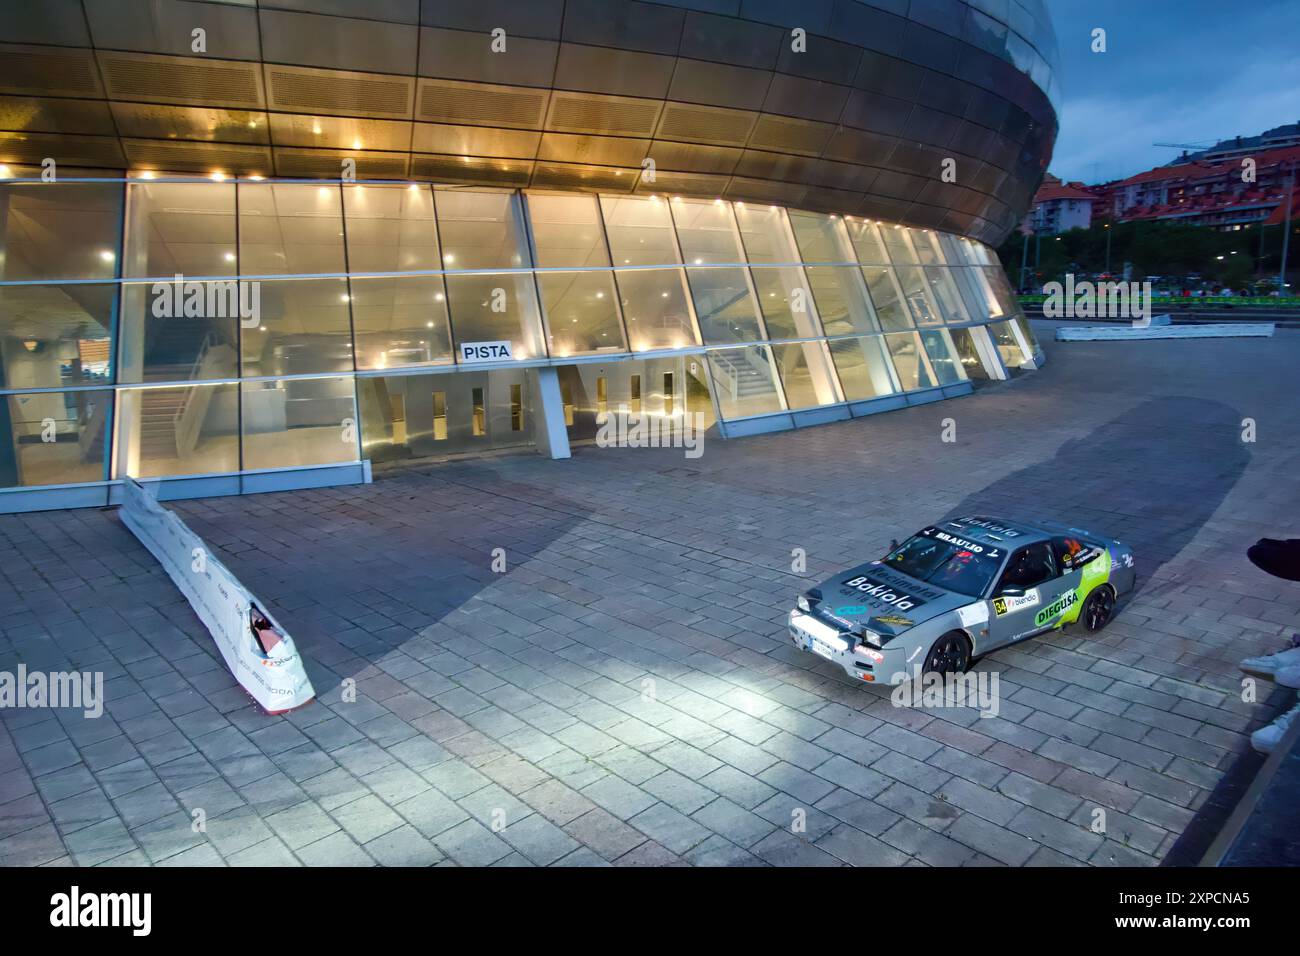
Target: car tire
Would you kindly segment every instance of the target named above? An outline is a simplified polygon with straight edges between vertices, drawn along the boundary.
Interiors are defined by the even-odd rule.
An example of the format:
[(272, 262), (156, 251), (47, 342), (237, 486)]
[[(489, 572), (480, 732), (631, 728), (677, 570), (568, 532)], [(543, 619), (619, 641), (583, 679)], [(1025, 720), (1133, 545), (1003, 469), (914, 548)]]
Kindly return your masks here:
[(1115, 593), (1109, 584), (1102, 584), (1091, 591), (1085, 601), (1079, 615), (1079, 619), (1087, 630), (1091, 632), (1099, 631), (1104, 628), (1113, 615), (1115, 603)]
[(965, 672), (971, 664), (971, 643), (962, 631), (950, 631), (936, 639), (927, 655), (922, 673), (937, 673), (942, 675)]

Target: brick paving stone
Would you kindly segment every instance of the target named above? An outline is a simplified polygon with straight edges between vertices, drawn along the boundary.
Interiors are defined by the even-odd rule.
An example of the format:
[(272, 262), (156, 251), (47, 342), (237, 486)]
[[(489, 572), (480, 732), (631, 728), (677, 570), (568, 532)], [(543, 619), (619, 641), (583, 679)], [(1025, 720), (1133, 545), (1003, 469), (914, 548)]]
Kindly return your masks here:
[[(110, 510), (0, 516), (0, 671), (48, 660), (52, 649), (103, 670), (112, 690), (99, 720), (30, 710), (0, 710), (0, 863), (517, 865), (1020, 864), (1155, 865), (1171, 849), (1279, 701), (1245, 704), (1237, 696), (1239, 658), (1279, 648), (1300, 612), (1295, 591), (1268, 587), (1243, 561), (1244, 544), (1271, 533), (1293, 503), (1277, 475), (1295, 472), (1300, 414), (1269, 391), (1300, 361), (1300, 337), (1283, 329), (1272, 339), (1237, 344), (1230, 360), (1215, 343), (1162, 343), (1179, 361), (1159, 364), (1100, 345), (1044, 343), (1052, 359), (1037, 373), (944, 406), (974, 438), (945, 447), (942, 488), (919, 441), (935, 411), (924, 407), (754, 439), (712, 443), (685, 480), (672, 449), (626, 453), (580, 447), (562, 469), (536, 455), (382, 467), (374, 485), (172, 504), (236, 573), (247, 575), (293, 633), (317, 681), (318, 701), (283, 718), (266, 718), (233, 683), (205, 632), (162, 573)], [(1027, 508), (1126, 536), (1142, 561), (1140, 588), (1101, 635), (1058, 632), (986, 655), (977, 667), (1001, 675), (1000, 712), (892, 707), (887, 688), (858, 686), (786, 641), (784, 615), (793, 594), (949, 512)], [(1117, 437), (1116, 454), (1089, 461), (1087, 495), (1059, 478), (1078, 448)], [(1238, 425), (1245, 408), (1274, 408), (1267, 437), (1242, 456)], [(503, 576), (487, 571), (482, 514), (515, 560)], [(1171, 471), (1197, 494), (1171, 510), (1163, 497)], [(871, 510), (841, 491), (873, 475)], [(504, 808), (514, 843), (490, 829), (492, 808)], [(794, 546), (807, 550), (807, 575), (785, 572)], [(207, 833), (191, 832), (193, 808), (207, 810)], [(1158, 434), (1161, 454), (1129, 455), (1124, 448), (1148, 448)], [(1106, 810), (1106, 833), (1092, 832), (1094, 810)]]

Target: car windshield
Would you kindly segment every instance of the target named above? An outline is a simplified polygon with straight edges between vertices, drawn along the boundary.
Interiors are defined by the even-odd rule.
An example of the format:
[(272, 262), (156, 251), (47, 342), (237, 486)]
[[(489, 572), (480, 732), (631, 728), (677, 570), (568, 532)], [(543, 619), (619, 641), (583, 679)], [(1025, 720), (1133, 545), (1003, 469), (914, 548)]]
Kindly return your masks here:
[(910, 538), (890, 553), (884, 560), (885, 565), (911, 577), (963, 595), (974, 597), (981, 597), (1000, 567), (1004, 552), (998, 551), (991, 555), (979, 552), (960, 543), (927, 536), (927, 532), (935, 533), (935, 529), (928, 530)]

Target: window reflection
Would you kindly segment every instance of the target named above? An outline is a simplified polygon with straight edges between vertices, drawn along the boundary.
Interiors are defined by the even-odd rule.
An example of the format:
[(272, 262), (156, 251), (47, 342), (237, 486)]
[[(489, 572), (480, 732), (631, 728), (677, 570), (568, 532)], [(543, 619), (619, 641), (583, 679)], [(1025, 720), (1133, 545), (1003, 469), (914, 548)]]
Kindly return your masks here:
[(51, 388), (109, 383), (112, 379), (111, 328), (117, 287), (110, 285), (0, 286), (0, 388)]
[(738, 202), (734, 204), (734, 211), (749, 263), (791, 264), (801, 261), (789, 226), (785, 209), (775, 206), (754, 205)]
[(21, 487), (103, 481), (107, 476), (105, 461), (112, 427), (113, 390), (64, 391), (0, 396), (0, 487)]
[(626, 345), (616, 309), (614, 280), (610, 272), (566, 272), (562, 273), (539, 273), (537, 278), (542, 294), (551, 354), (556, 357), (605, 351), (626, 351)]
[(161, 183), (133, 182), (128, 185), (128, 207), (130, 219), (124, 263), (124, 275), (131, 277), (218, 276), (234, 276), (237, 271), (236, 200), (234, 183)]
[(760, 327), (754, 295), (748, 281), (745, 269), (688, 269), (687, 273), (701, 334), (706, 344), (761, 340), (766, 337)]
[(965, 379), (965, 375), (962, 366), (958, 360), (955, 347), (947, 330), (932, 330), (919, 333), (932, 369), (939, 385), (948, 385), (955, 384)]
[[(238, 374), (237, 330), (240, 312), (240, 284), (233, 280), (207, 283), (191, 282), (126, 283), (122, 290), (122, 312), (118, 348), (121, 364), (118, 379), (124, 382), (185, 381), (230, 377)], [(245, 304), (252, 304), (246, 295)]]
[(632, 350), (637, 351), (684, 347), (699, 344), (687, 303), (684, 273), (679, 269), (617, 271), (616, 275)]
[(596, 196), (529, 193), (527, 199), (539, 267), (596, 267), (610, 264)]
[(805, 270), (823, 327), (827, 335), (880, 331), (868, 297), (862, 274), (858, 267), (838, 266), (810, 266)]
[(357, 368), (362, 369), (379, 369), (406, 366), (451, 363), (452, 354), (445, 290), (441, 276), (359, 277), (351, 280), (351, 300)]
[(119, 395), (119, 473), (135, 477), (153, 477), (212, 474), (234, 472), (240, 470), (238, 386), (217, 384), (170, 388), (125, 389)]
[(854, 262), (856, 257), (843, 221), (837, 216), (809, 212), (789, 211), (789, 220), (797, 241), (804, 262)]
[(71, 279), (108, 279), (118, 275), (119, 238), (121, 234), (123, 186), (119, 183), (17, 183), (0, 181), (0, 281), (19, 281)]
[(791, 410), (834, 404), (842, 400), (838, 393), (834, 376), (831, 371), (826, 346), (821, 342), (807, 342), (803, 343), (771, 346), (773, 357), (786, 395), (788, 406)]
[(744, 257), (730, 204), (722, 201), (673, 199), (671, 209), (683, 258), (687, 265), (744, 262)]
[(935, 383), (917, 333), (886, 334), (885, 338), (901, 388), (905, 391), (933, 387)]
[(819, 336), (823, 334), (815, 315), (811, 292), (799, 267), (773, 267), (756, 267), (751, 270), (757, 296), (769, 337), (773, 339), (804, 338)]
[(287, 183), (256, 183), (240, 182), (238, 186), (239, 252), (239, 273), (244, 276), (298, 274), (342, 273), (346, 271), (340, 186)]
[(446, 278), (452, 328), (457, 349), (465, 343), (510, 341), (514, 359), (545, 357), (533, 275), (528, 273), (497, 273), (477, 275), (461, 275), (447, 274)]
[(343, 190), (349, 272), (393, 272), (435, 270), (441, 268), (431, 186), (422, 184), (403, 185), (344, 185)]
[(673, 224), (667, 201), (654, 197), (617, 197), (601, 196), (600, 200), (614, 265), (669, 265), (681, 262), (674, 236)]
[(353, 380), (343, 377), (331, 377), (262, 382), (246, 382), (241, 385), (242, 403), (241, 429), (244, 469), (249, 470), (310, 466), (359, 460), (358, 435)]
[(440, 188), (434, 191), (441, 239), (444, 269), (528, 268), (531, 264), (519, 195), (511, 192), (469, 189)]
[(348, 281), (341, 278), (292, 280), (257, 280), (260, 290), (260, 310), (255, 324), (249, 322), (241, 330), (242, 371), (245, 376), (283, 375), (352, 370), (353, 364), (349, 308), (350, 300)]
[(712, 350), (706, 354), (712, 375), (713, 389), (722, 417), (728, 419), (782, 411), (784, 406), (769, 347), (753, 345), (739, 348)]
[(865, 337), (831, 340), (828, 345), (847, 401), (859, 401), (889, 395), (897, 391), (885, 356), (880, 335)]

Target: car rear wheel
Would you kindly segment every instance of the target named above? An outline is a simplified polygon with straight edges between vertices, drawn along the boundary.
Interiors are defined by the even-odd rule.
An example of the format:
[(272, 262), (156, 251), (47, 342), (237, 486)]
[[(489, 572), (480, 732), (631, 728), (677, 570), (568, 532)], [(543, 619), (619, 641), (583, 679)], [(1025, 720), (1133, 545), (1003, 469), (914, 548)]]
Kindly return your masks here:
[(924, 672), (943, 674), (964, 672), (970, 665), (970, 644), (966, 636), (957, 630), (940, 636), (932, 646), (925, 662)]
[(1101, 585), (1096, 588), (1088, 595), (1080, 614), (1080, 618), (1088, 631), (1098, 631), (1105, 627), (1112, 615), (1115, 604), (1115, 595), (1113, 589), (1108, 585)]

